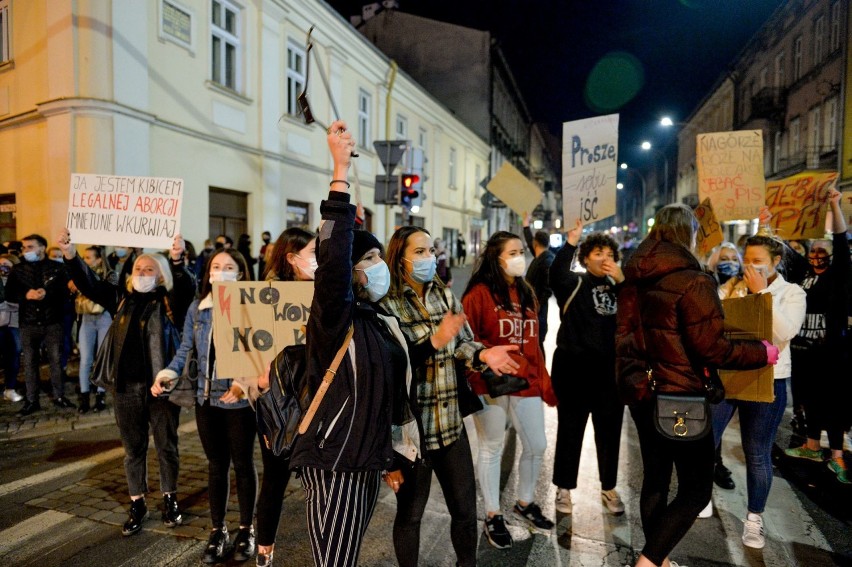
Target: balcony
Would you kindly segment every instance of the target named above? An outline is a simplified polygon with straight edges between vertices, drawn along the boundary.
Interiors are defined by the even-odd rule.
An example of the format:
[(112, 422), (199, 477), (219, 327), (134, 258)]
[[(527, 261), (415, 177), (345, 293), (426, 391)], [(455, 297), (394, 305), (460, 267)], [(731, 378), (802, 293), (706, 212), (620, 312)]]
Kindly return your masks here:
[(820, 170), (825, 169), (832, 170), (837, 168), (837, 145), (832, 146), (808, 146), (790, 155), (782, 156), (778, 159), (777, 167), (775, 168), (774, 175), (780, 175), (785, 176), (794, 174), (807, 169), (816, 170)]
[(786, 106), (786, 90), (781, 88), (769, 87), (765, 87), (752, 96), (751, 101), (751, 111), (749, 120), (762, 118), (772, 120), (778, 120), (784, 113)]

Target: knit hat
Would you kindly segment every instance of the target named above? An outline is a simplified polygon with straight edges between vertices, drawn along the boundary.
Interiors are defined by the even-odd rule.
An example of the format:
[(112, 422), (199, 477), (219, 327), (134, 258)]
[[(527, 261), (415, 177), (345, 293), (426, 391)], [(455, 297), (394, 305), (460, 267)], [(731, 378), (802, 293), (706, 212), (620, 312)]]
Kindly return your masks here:
[(353, 243), (351, 257), (353, 265), (357, 263), (370, 249), (377, 248), (381, 253), (383, 250), (383, 246), (373, 234), (365, 230), (355, 230), (353, 233)]

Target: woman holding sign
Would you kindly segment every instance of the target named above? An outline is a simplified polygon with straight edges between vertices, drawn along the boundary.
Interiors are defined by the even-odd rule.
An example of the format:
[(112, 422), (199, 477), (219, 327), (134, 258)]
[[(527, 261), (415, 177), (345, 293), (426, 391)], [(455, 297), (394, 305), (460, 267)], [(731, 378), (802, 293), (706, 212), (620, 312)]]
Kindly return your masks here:
[(149, 389), (157, 373), (173, 355), (179, 344), (179, 333), (174, 321), (176, 306), (188, 304), (194, 292), (194, 283), (180, 259), (184, 251), (183, 239), (177, 234), (170, 252), (171, 263), (161, 254), (141, 254), (134, 260), (131, 277), (124, 286), (98, 279), (89, 267), (78, 257), (67, 229), (63, 229), (58, 240), (69, 274), (79, 291), (115, 316), (97, 356), (93, 371), (93, 383), (112, 390), (117, 424), (125, 453), (124, 463), (131, 500), (129, 516), (122, 529), (123, 535), (131, 535), (140, 531), (148, 514), (145, 496), (148, 491), (147, 470), (148, 434), (153, 435), (159, 461), (160, 487), (164, 498), (163, 523), (169, 528), (183, 523), (176, 496), (179, 463), (177, 431), (180, 409), (177, 405), (150, 396)]
[[(208, 488), (210, 512), (213, 527), (202, 557), (204, 563), (222, 563), (232, 548), (235, 561), (246, 561), (255, 554), (255, 537), (253, 522), (257, 492), (257, 474), (253, 459), (256, 434), (256, 424), (254, 412), (242, 394), (243, 390), (229, 379), (217, 375), (213, 337), (213, 283), (252, 279), (243, 254), (229, 247), (210, 257), (202, 273), (199, 298), (190, 305), (184, 324), (181, 345), (171, 362), (157, 374), (151, 393), (155, 398), (168, 391), (190, 363), (197, 366), (197, 382), (195, 414), (198, 432), (208, 461)], [(231, 546), (225, 517), (229, 495), (231, 462), (234, 467), (240, 514), (239, 530)]]

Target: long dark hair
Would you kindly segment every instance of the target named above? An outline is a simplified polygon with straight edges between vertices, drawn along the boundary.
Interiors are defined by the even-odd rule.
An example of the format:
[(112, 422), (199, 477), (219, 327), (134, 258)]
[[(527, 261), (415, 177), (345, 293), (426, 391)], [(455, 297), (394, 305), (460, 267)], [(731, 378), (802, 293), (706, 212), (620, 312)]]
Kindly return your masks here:
[(698, 229), (699, 224), (691, 208), (683, 204), (677, 203), (664, 206), (656, 213), (654, 225), (646, 238), (680, 245), (688, 251), (693, 252), (693, 238)]
[[(393, 233), (388, 244), (385, 255), (385, 260), (391, 275), (391, 279), (388, 297), (396, 298), (400, 297), (405, 279), (405, 272), (402, 265), (402, 261), (409, 237), (414, 234), (421, 232), (431, 237), (431, 233), (423, 228), (412, 226), (402, 226)], [(439, 278), (433, 278), (433, 284), (443, 288), (443, 284)]]
[(245, 257), (237, 250), (233, 248), (226, 248), (228, 249), (214, 250), (208, 257), (206, 261), (202, 277), (199, 295), (202, 299), (212, 292), (212, 285), (209, 280), (212, 261), (217, 256), (222, 253), (230, 255), (237, 265), (241, 275), (240, 281), (251, 281), (251, 275)]
[(293, 227), (285, 230), (281, 233), (273, 245), (272, 253), (262, 275), (261, 280), (275, 279), (281, 281), (294, 281), (296, 277), (293, 267), (287, 260), (287, 254), (292, 253), (298, 255), (316, 235), (302, 228)]
[[(499, 257), (508, 241), (521, 239), (518, 235), (505, 231), (498, 231), (491, 236), (477, 260), (472, 274), (462, 297), (463, 299), (477, 284), (483, 284), (489, 289), (497, 304), (507, 311), (514, 312), (514, 307), (510, 298), (510, 289), (504, 277), (504, 272), (499, 263)], [(514, 285), (517, 291), (522, 313), (529, 309), (538, 312), (538, 307), (534, 292), (523, 277), (515, 277)]]

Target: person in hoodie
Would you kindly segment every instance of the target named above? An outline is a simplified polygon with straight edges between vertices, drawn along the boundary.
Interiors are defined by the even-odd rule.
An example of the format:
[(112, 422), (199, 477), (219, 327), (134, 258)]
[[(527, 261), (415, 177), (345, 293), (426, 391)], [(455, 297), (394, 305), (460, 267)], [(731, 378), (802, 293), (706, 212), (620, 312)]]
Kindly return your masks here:
[(305, 496), (308, 532), (314, 563), (318, 566), (357, 566), (363, 537), (375, 508), (383, 471), (390, 470), (395, 450), (413, 460), (419, 453), (419, 438), (415, 421), (404, 411), (408, 406), (405, 393), (411, 384), (411, 368), (405, 339), (396, 320), (383, 312), (377, 303), (387, 292), (390, 281), (388, 268), (381, 256), (382, 246), (370, 232), (354, 229), (356, 207), (350, 204), (348, 173), (352, 151), (356, 145), (343, 121), (337, 120), (329, 127), (327, 140), (334, 165), (328, 198), (321, 203), (322, 222), (319, 230), (315, 290), (306, 332), (307, 380), (312, 391), (316, 392), (334, 357), (343, 344), (351, 327), (354, 331), (346, 352), (306, 432), (297, 438), (290, 459), (291, 468), (299, 469)]
[[(656, 430), (654, 393), (649, 375), (650, 370), (657, 393), (703, 395), (706, 376), (714, 369), (753, 369), (777, 362), (779, 349), (766, 341), (727, 339), (723, 332), (723, 313), (714, 278), (703, 271), (694, 253), (698, 221), (690, 208), (680, 203), (662, 207), (655, 217), (653, 228), (624, 267), (625, 281), (618, 293), (616, 344), (616, 378), (622, 398), (629, 406), (639, 439), (644, 472), (640, 501), (640, 513), (646, 542), (635, 567), (678, 567), (669, 556), (711, 497), (714, 467), (714, 442), (711, 434), (690, 441), (666, 439)], [(668, 497), (673, 466), (677, 473), (677, 494), (670, 502)]]

